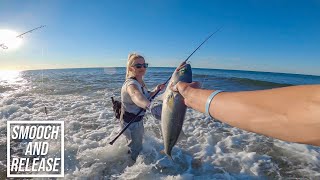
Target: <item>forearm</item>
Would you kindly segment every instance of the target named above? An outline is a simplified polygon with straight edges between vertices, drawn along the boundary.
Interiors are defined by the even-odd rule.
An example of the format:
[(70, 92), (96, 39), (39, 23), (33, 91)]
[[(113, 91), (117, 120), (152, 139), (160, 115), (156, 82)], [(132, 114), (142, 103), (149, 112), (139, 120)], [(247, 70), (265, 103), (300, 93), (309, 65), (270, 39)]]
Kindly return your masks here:
[(127, 87), (128, 94), (129, 94), (133, 102), (138, 106), (142, 108), (146, 109), (150, 103), (150, 102), (138, 89), (135, 85), (131, 85)]
[(142, 95), (140, 94), (135, 94), (135, 95), (131, 97), (132, 101), (138, 106), (144, 109), (146, 109), (150, 102), (149, 100)]
[[(213, 117), (233, 126), (250, 131), (284, 140), (289, 141), (320, 145), (319, 131), (320, 127), (320, 86), (298, 86), (294, 87), (280, 88), (275, 89), (259, 91), (229, 92), (220, 93), (215, 97), (210, 106), (209, 112)], [(189, 88), (187, 98), (187, 104), (198, 111), (205, 112), (205, 103), (212, 90), (205, 90)]]

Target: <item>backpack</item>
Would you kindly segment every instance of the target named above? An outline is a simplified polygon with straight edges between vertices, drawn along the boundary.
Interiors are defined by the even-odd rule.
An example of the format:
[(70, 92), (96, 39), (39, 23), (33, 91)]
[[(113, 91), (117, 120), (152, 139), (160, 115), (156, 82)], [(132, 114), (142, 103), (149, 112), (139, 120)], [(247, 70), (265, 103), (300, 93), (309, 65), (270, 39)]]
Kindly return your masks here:
[(121, 102), (116, 100), (115, 101), (113, 97), (111, 97), (111, 99), (112, 101), (114, 114), (117, 119), (120, 119), (121, 111)]
[[(120, 119), (121, 111), (121, 107), (122, 105), (120, 101), (114, 100), (114, 99), (112, 96), (111, 99), (112, 101), (114, 114), (117, 119)], [(130, 77), (130, 79), (133, 79), (137, 81), (138, 80), (134, 77)], [(143, 87), (141, 87), (143, 94), (145, 94)], [(133, 114), (134, 116), (133, 117), (136, 115), (134, 114)], [(149, 91), (148, 91), (149, 93), (151, 92)]]

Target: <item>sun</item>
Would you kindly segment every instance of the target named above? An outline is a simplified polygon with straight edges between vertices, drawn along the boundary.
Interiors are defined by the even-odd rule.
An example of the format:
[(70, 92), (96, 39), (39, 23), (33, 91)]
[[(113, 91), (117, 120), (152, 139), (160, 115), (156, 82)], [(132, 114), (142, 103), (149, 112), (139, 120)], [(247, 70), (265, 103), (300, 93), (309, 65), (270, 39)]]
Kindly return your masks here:
[(1, 44), (0, 50), (5, 48), (2, 47), (7, 47), (9, 49), (17, 49), (20, 45), (21, 47), (22, 42), (22, 38), (19, 38), (16, 36), (20, 35), (16, 32), (11, 30), (1, 29), (0, 30), (0, 46)]

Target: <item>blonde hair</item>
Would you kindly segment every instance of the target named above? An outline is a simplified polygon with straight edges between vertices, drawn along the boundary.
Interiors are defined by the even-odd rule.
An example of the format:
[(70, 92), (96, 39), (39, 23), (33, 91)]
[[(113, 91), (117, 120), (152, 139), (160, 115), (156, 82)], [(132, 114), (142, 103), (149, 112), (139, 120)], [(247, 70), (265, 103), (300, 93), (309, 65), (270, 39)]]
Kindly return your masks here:
[[(136, 53), (130, 53), (128, 56), (127, 64), (126, 69), (126, 79), (128, 78), (135, 77), (135, 74), (131, 71), (129, 70), (131, 66), (135, 65), (134, 64), (134, 62), (135, 60), (140, 58), (144, 59), (144, 57), (143, 56)], [(143, 83), (143, 86), (145, 86), (144, 80), (142, 83)]]

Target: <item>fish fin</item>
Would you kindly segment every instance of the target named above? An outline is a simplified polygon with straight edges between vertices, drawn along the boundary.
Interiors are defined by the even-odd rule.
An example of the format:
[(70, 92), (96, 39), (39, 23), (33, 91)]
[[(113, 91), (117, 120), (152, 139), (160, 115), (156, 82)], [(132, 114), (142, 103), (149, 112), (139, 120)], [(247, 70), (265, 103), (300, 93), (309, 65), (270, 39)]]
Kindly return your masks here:
[(182, 140), (187, 139), (187, 135), (185, 134), (183, 130), (181, 130), (181, 131), (178, 138), (177, 142)]
[(151, 115), (156, 119), (159, 120), (161, 120), (162, 106), (162, 104), (152, 104), (150, 108)]
[(171, 155), (166, 154), (164, 150), (162, 150), (161, 149), (160, 154), (165, 155), (171, 160), (173, 161), (173, 159)]
[(167, 104), (170, 109), (173, 109), (174, 103), (174, 96), (172, 93), (169, 97), (168, 95)]

